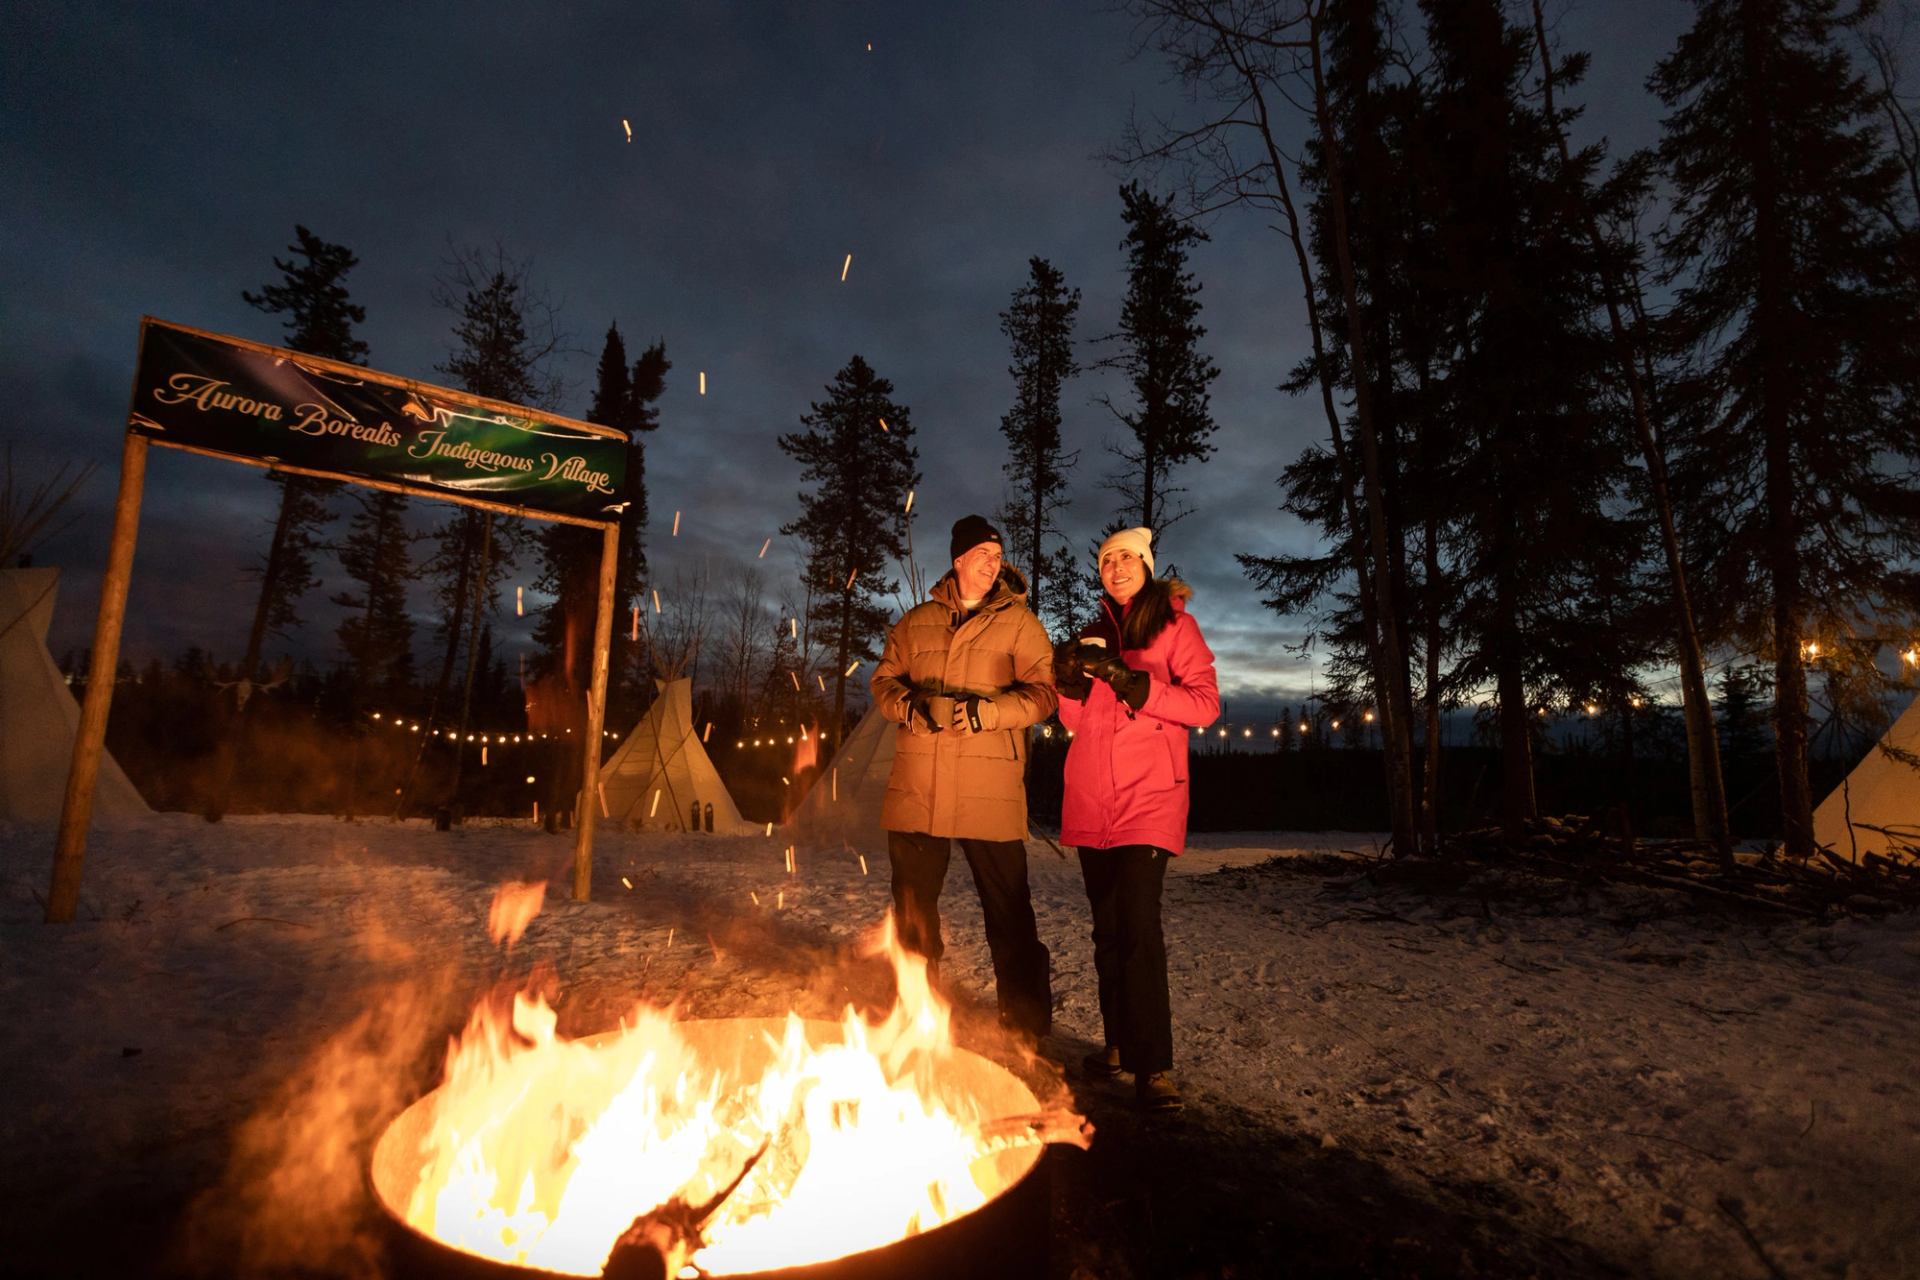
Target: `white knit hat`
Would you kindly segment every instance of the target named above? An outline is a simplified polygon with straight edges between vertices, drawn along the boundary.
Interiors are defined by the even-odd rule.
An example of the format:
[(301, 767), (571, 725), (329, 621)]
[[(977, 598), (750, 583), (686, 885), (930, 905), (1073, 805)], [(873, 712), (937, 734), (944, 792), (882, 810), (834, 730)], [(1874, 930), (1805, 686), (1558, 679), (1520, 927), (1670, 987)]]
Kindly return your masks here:
[(1096, 555), (1096, 570), (1110, 551), (1118, 549), (1130, 550), (1143, 562), (1150, 577), (1154, 572), (1154, 557), (1151, 549), (1152, 531), (1144, 526), (1118, 530), (1107, 537), (1100, 546)]

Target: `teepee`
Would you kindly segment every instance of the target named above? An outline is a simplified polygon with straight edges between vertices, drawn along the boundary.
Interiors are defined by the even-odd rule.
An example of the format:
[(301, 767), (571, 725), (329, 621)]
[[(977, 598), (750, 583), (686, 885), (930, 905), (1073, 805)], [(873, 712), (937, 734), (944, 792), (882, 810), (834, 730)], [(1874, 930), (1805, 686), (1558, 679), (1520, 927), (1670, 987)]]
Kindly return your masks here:
[[(1814, 839), (1845, 859), (1870, 852), (1892, 857), (1913, 856), (1920, 850), (1920, 698), (1916, 698), (1877, 744), (1814, 812)], [(1905, 761), (1887, 752), (1887, 746), (1909, 757)]]
[[(634, 829), (688, 831), (706, 828), (709, 807), (714, 834), (745, 835), (761, 829), (743, 819), (691, 724), (691, 679), (681, 678), (660, 683), (660, 694), (617, 752), (602, 765), (599, 775), (600, 797), (587, 797), (587, 804), (603, 803), (608, 821)], [(700, 815), (698, 829), (693, 822), (696, 809)]]
[(880, 816), (895, 753), (897, 727), (874, 707), (863, 716), (826, 768), (822, 769), (788, 822), (788, 831), (802, 846), (811, 849), (849, 847), (860, 853), (877, 855), (886, 852), (887, 842)]
[[(49, 824), (59, 821), (81, 710), (46, 647), (59, 573), (57, 568), (0, 569), (0, 819)], [(93, 818), (110, 822), (152, 812), (112, 756), (102, 752), (93, 808)]]

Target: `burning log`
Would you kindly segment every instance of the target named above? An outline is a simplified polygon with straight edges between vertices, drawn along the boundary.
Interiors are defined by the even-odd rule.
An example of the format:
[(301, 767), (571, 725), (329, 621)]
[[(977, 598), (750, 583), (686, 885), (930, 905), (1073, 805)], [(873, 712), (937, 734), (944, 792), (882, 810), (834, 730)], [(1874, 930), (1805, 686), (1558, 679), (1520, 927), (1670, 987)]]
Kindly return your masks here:
[(705, 1244), (701, 1229), (744, 1180), (772, 1144), (771, 1134), (747, 1160), (731, 1182), (703, 1204), (694, 1207), (677, 1194), (665, 1204), (638, 1216), (616, 1242), (602, 1271), (603, 1280), (668, 1280), (679, 1275), (694, 1253)]

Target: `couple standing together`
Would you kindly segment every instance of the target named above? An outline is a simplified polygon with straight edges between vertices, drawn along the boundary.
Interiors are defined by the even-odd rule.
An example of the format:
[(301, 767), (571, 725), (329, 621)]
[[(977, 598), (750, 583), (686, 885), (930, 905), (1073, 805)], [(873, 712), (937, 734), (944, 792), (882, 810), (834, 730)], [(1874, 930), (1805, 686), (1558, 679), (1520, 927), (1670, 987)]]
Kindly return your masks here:
[(1076, 846), (1091, 909), (1104, 1045), (1082, 1063), (1097, 1078), (1133, 1074), (1142, 1106), (1169, 1111), (1182, 1103), (1174, 1081), (1170, 1005), (1160, 903), (1167, 861), (1184, 849), (1188, 806), (1187, 738), (1220, 711), (1212, 656), (1185, 604), (1191, 593), (1181, 582), (1155, 578), (1150, 529), (1121, 529), (1102, 542), (1097, 557), (1103, 592), (1096, 620), (1056, 650), (1026, 603), (1025, 577), (1002, 559), (1002, 537), (987, 520), (974, 514), (954, 524), (950, 549), (953, 567), (892, 629), (870, 683), (877, 707), (900, 728), (881, 819), (888, 832), (894, 911), (903, 947), (926, 957), (933, 977), (943, 950), (937, 904), (957, 837), (980, 895), (1002, 1023), (1037, 1040), (1051, 1029), (1050, 955), (1038, 935), (1030, 897), (1025, 843), (1027, 730), (1057, 711), (1072, 736), (1065, 765), (1061, 841)]

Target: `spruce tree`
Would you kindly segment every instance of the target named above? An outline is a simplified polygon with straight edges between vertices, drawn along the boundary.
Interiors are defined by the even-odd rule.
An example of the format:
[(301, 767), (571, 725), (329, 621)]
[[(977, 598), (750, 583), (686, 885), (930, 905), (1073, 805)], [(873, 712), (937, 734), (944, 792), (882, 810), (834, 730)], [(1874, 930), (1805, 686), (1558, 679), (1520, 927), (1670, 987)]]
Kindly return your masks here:
[(341, 622), (337, 634), (351, 671), (354, 706), (359, 710), (375, 697), (391, 701), (406, 694), (413, 680), (412, 621), (407, 606), (407, 588), (416, 575), (411, 562), (410, 537), (406, 524), (407, 500), (401, 495), (377, 489), (354, 495), (358, 509), (350, 519), (348, 533), (337, 552), (343, 572), (357, 585), (357, 591), (341, 591), (332, 597), (334, 604), (353, 611)]
[(1127, 429), (1132, 441), (1113, 450), (1126, 466), (1107, 482), (1124, 500), (1121, 517), (1160, 532), (1182, 514), (1171, 505), (1170, 474), (1183, 463), (1204, 461), (1215, 450), (1209, 439), (1217, 428), (1210, 412), (1210, 385), (1220, 371), (1198, 347), (1207, 330), (1199, 323), (1201, 285), (1187, 268), (1190, 248), (1209, 239), (1204, 232), (1175, 215), (1172, 196), (1159, 199), (1136, 182), (1120, 189), (1128, 232), (1120, 247), (1127, 253), (1129, 282), (1118, 331), (1101, 341), (1119, 341), (1120, 350), (1099, 364), (1124, 374), (1133, 402), (1124, 410), (1104, 396), (1102, 402)]
[(1786, 850), (1797, 857), (1813, 853), (1806, 646), (1820, 643), (1823, 661), (1869, 662), (1878, 639), (1920, 620), (1920, 577), (1907, 568), (1920, 548), (1920, 421), (1915, 395), (1920, 369), (1920, 298), (1901, 252), (1909, 231), (1888, 213), (1900, 208), (1902, 169), (1877, 121), (1878, 102), (1842, 48), (1843, 13), (1834, 0), (1700, 0), (1694, 25), (1656, 69), (1650, 84), (1668, 109), (1659, 153), (1675, 198), (1673, 223), (1661, 243), (1669, 283), (1678, 288), (1669, 331), (1692, 366), (1669, 395), (1676, 498), (1688, 512), (1703, 579), (1703, 611), (1717, 617), (1722, 633), (1751, 643), (1772, 660), (1775, 757)]
[(1011, 345), (1015, 405), (1001, 420), (1001, 429), (1009, 444), (1010, 456), (1004, 468), (1012, 487), (1007, 513), (1010, 559), (1028, 572), (1030, 605), (1036, 614), (1046, 618), (1044, 586), (1059, 553), (1056, 513), (1068, 505), (1064, 492), (1066, 473), (1078, 457), (1062, 451), (1060, 397), (1063, 382), (1080, 372), (1073, 356), (1072, 331), (1080, 300), (1080, 290), (1066, 288), (1064, 275), (1044, 258), (1032, 257), (1028, 282), (1014, 292), (1011, 304), (1000, 316), (1001, 328)]
[[(602, 540), (597, 531), (572, 525), (552, 523), (538, 533), (540, 573), (535, 586), (552, 598), (535, 623), (533, 638), (540, 650), (533, 662), (537, 673), (560, 676), (569, 697), (583, 697), (588, 685), (595, 612), (598, 602), (598, 574)], [(586, 416), (589, 422), (629, 430), (630, 385), (624, 344), (616, 324), (609, 327), (598, 366), (594, 396)], [(616, 615), (613, 631), (619, 632), (621, 619)]]
[(920, 481), (909, 407), (893, 400), (893, 386), (856, 353), (826, 389), (828, 395), (801, 418), (802, 431), (780, 435), (779, 447), (802, 465), (801, 516), (781, 527), (784, 534), (800, 534), (809, 548), (804, 580), (808, 593), (807, 619), (832, 657), (834, 703), (831, 724), (837, 742), (845, 729), (845, 690), (848, 667), (855, 659), (877, 658), (873, 643), (883, 635), (891, 614), (881, 598), (899, 589), (887, 576), (889, 561), (904, 560), (905, 498)]
[[(664, 394), (672, 362), (667, 358), (663, 340), (654, 340), (633, 363), (629, 379), (627, 418), (621, 425), (630, 433), (627, 456), (626, 507), (622, 512), (615, 594), (618, 608), (623, 610), (646, 595), (650, 575), (645, 536), (650, 517), (646, 473), (646, 437), (660, 426), (658, 402)], [(636, 686), (633, 695), (626, 698), (626, 713), (633, 717), (652, 698), (651, 655), (634, 647), (628, 631), (614, 636), (609, 691), (610, 706), (629, 680)]]
[[(547, 360), (560, 346), (549, 303), (529, 287), (525, 268), (498, 249), (491, 255), (469, 250), (455, 257), (439, 294), (439, 303), (456, 313), (453, 349), (439, 370), (467, 392), (518, 405), (537, 406), (557, 395), (557, 383), (546, 371)], [(441, 608), (442, 662), (434, 694), (436, 713), (449, 694), (458, 654), (464, 646), (466, 661), (460, 689), (456, 741), (463, 741), (471, 715), (476, 677), (481, 670), (481, 633), (498, 606), (499, 589), (529, 536), (522, 521), (468, 508), (454, 513), (434, 534), (438, 549), (427, 565)], [(457, 747), (453, 786), (458, 787), (465, 751)]]
[[(1460, 589), (1454, 637), (1464, 647), (1456, 678), (1494, 687), (1500, 729), (1504, 819), (1510, 832), (1535, 814), (1532, 707), (1617, 684), (1637, 656), (1633, 629), (1615, 625), (1643, 547), (1640, 527), (1615, 510), (1614, 498), (1625, 480), (1628, 439), (1597, 316), (1595, 248), (1565, 210), (1587, 200), (1585, 169), (1560, 163), (1556, 125), (1527, 93), (1531, 35), (1508, 23), (1497, 0), (1426, 3), (1428, 43), (1436, 59), (1433, 111), (1445, 125), (1435, 155), (1448, 179), (1438, 229), (1442, 277), (1469, 302), (1445, 337), (1443, 397), (1462, 430), (1452, 557)], [(1567, 65), (1561, 79), (1572, 84), (1577, 64)]]
[[(265, 313), (284, 316), (285, 346), (302, 353), (352, 364), (364, 364), (369, 349), (353, 329), (365, 320), (365, 309), (352, 303), (343, 279), (359, 261), (349, 249), (320, 239), (306, 227), (297, 224), (288, 259), (273, 259), (282, 281), (264, 285), (258, 293), (242, 290), (242, 300)], [(282, 491), (269, 546), (260, 564), (260, 587), (235, 687), (248, 692), (259, 676), (262, 652), (269, 635), (285, 635), (299, 625), (298, 601), (320, 582), (315, 567), (315, 555), (324, 548), (321, 532), (334, 517), (328, 501), (341, 483), (269, 470), (267, 479)], [(216, 821), (226, 812), (244, 719), (223, 736), (205, 815)], [(236, 698), (235, 716), (244, 717), (247, 698)]]

